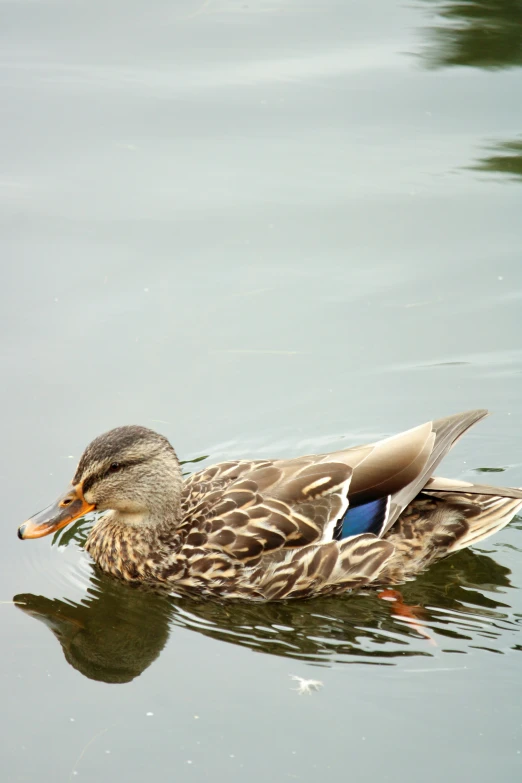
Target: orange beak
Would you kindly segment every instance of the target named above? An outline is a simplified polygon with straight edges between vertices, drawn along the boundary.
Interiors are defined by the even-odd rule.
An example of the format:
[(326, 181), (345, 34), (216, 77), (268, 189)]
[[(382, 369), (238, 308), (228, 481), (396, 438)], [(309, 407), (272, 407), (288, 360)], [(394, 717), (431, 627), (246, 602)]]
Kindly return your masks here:
[(29, 539), (42, 537), (51, 534), (93, 510), (95, 506), (86, 502), (80, 484), (70, 489), (53, 504), (33, 516), (18, 527), (18, 538), (23, 539)]

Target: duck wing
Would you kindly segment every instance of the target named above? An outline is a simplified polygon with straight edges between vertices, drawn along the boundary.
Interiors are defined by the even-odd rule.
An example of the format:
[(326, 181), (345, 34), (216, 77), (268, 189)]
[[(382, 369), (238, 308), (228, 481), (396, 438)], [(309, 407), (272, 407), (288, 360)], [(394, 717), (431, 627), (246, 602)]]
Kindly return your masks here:
[(347, 463), (352, 465), (353, 474), (349, 492), (350, 510), (347, 522), (354, 508), (363, 506), (383, 497), (389, 498), (387, 513), (379, 533), (381, 537), (390, 529), (402, 512), (426, 485), (439, 463), (461, 436), (476, 423), (488, 415), (488, 410), (478, 409), (435, 420), (369, 446), (366, 454), (361, 454), (362, 449), (353, 449), (330, 456), (342, 459), (343, 453)]
[[(459, 437), (488, 413), (484, 410), (475, 410), (433, 421), (382, 441), (329, 454), (309, 456), (287, 460), (242, 461), (221, 463), (188, 478), (184, 512), (193, 530), (187, 542), (226, 552), (230, 556), (253, 565), (269, 553), (337, 541), (363, 534), (371, 534), (381, 539), (409, 504), (430, 481), (432, 472)], [(432, 487), (439, 490), (440, 483)]]

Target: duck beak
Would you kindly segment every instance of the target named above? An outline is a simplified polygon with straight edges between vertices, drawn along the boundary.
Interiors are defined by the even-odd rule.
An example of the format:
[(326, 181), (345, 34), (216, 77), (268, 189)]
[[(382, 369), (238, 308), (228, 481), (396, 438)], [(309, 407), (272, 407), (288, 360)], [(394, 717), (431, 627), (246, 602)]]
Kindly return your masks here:
[(42, 537), (51, 534), (93, 510), (95, 506), (86, 502), (81, 485), (77, 485), (65, 493), (53, 504), (33, 516), (18, 527), (18, 538), (23, 539), (29, 539)]

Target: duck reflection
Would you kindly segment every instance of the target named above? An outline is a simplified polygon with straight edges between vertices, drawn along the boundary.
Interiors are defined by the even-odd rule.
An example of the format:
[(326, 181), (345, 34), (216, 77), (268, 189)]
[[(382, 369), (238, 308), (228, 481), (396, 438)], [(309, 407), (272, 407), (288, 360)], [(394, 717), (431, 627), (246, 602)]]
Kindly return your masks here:
[(73, 667), (89, 678), (110, 683), (120, 683), (129, 682), (143, 672), (157, 658), (167, 641), (169, 634), (169, 624), (172, 608), (167, 597), (139, 590), (125, 590), (123, 586), (93, 572), (87, 595), (81, 603), (77, 603), (30, 594), (17, 595), (13, 599), (25, 613), (45, 623), (59, 641), (66, 659)]
[[(326, 665), (336, 662), (390, 664), (399, 656), (432, 655), (434, 650), (419, 629), (404, 620), (389, 602), (381, 600), (375, 592), (359, 593), (340, 598), (328, 598), (272, 604), (224, 603), (178, 598), (121, 583), (93, 568), (85, 598), (79, 603), (29, 594), (16, 595), (14, 600), (25, 613), (45, 623), (59, 641), (67, 662), (88, 678), (109, 683), (125, 683), (134, 679), (153, 663), (165, 646), (171, 631), (176, 628), (190, 629), (209, 637), (250, 648), (255, 651)], [(466, 645), (494, 648), (494, 640), (518, 628), (505, 601), (505, 590), (510, 587), (509, 570), (488, 557), (466, 550), (438, 564), (427, 573), (402, 588), (404, 604), (421, 607), (424, 629), (440, 643), (441, 637), (452, 639), (459, 652), (466, 652)]]

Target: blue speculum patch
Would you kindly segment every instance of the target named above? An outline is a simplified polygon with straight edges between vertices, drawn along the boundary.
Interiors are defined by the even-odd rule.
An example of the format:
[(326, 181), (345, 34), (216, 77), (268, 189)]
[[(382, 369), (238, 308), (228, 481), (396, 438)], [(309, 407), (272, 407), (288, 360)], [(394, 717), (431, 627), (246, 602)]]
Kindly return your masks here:
[(372, 533), (378, 536), (381, 531), (387, 515), (388, 497), (386, 496), (373, 501), (355, 506), (349, 507), (344, 516), (337, 524), (334, 536), (335, 539), (339, 540), (364, 533)]

